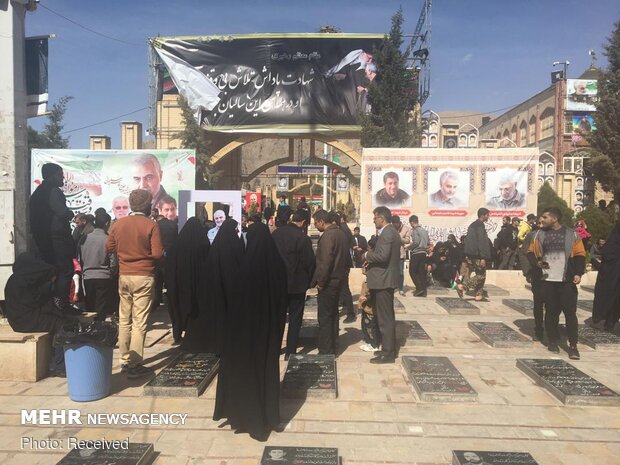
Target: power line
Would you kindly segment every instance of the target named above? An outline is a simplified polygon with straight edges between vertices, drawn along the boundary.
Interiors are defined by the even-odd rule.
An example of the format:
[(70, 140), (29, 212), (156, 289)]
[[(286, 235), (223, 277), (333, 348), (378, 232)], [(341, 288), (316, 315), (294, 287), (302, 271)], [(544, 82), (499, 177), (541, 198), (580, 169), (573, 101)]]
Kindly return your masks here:
[(141, 44), (130, 42), (107, 35), (94, 30), (75, 21), (51, 9), (40, 3), (39, 2), (38, 6), (67, 21), (87, 31), (104, 38), (122, 43), (129, 45), (142, 47), (144, 45)]
[(60, 134), (66, 134), (78, 131), (92, 127), (109, 122), (113, 121), (115, 120), (147, 109), (149, 107), (144, 107), (139, 109), (105, 120), (101, 121), (81, 127), (65, 131), (64, 131)]

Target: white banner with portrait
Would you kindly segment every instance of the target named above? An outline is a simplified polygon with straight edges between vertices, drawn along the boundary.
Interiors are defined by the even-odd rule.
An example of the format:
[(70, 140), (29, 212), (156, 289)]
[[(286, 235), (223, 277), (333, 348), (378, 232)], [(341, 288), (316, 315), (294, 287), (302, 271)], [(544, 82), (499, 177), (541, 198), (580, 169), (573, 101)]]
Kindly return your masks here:
[(501, 227), (501, 218), (507, 216), (524, 218), (537, 210), (537, 184), (538, 148), (468, 149), (412, 149), (372, 148), (363, 150), (362, 165), (362, 176), (361, 225), (363, 234), (372, 235), (374, 231), (372, 210), (378, 206), (386, 206), (404, 221), (412, 214), (418, 215), (421, 225), (427, 229), (433, 242), (446, 241), (448, 234), (454, 234), (458, 238), (466, 233), (468, 227), (477, 217), (477, 210), (483, 206), (491, 211), (491, 218), (487, 225), (487, 232), (492, 240)]

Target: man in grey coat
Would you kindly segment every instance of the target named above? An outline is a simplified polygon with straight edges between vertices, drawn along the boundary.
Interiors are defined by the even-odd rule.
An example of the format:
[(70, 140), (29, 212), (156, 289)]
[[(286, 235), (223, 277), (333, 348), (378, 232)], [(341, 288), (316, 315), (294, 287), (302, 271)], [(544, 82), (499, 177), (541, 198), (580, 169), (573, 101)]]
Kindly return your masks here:
[(378, 322), (382, 348), (370, 362), (375, 364), (394, 363), (397, 353), (395, 329), (394, 298), (394, 290), (399, 287), (400, 275), (400, 259), (401, 237), (391, 223), (392, 214), (387, 207), (378, 207), (373, 211), (374, 217), (373, 221), (377, 230), (377, 241), (374, 249), (366, 253), (366, 259), (368, 264), (367, 275), (367, 284), (375, 303), (375, 311)]
[(485, 228), (485, 224), (489, 219), (490, 213), (488, 209), (484, 208), (479, 208), (477, 214), (477, 220), (470, 224), (465, 239), (465, 244), (464, 251), (466, 260), (462, 263), (460, 272), (461, 280), (456, 287), (459, 297), (463, 298), (464, 292), (475, 292), (475, 301), (488, 301), (488, 295), (484, 288), (486, 276), (487, 261), (491, 260), (491, 245)]

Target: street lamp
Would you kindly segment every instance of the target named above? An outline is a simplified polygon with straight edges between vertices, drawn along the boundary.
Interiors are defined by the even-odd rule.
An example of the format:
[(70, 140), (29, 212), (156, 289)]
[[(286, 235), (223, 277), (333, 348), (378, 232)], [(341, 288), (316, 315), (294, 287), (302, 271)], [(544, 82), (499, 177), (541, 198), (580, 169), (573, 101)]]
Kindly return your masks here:
[(552, 63), (554, 67), (558, 65), (563, 65), (563, 70), (564, 74), (563, 79), (566, 80), (567, 78), (567, 68), (570, 63), (567, 59), (566, 61), (556, 61)]

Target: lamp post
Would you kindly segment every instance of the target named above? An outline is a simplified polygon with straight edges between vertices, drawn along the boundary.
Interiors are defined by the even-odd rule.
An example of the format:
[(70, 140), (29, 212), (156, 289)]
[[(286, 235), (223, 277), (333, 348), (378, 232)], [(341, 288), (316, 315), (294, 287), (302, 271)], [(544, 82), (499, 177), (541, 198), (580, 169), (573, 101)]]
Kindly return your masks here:
[(567, 59), (566, 61), (556, 61), (552, 63), (554, 67), (559, 65), (563, 65), (563, 80), (566, 80), (567, 78), (567, 68), (570, 63)]

